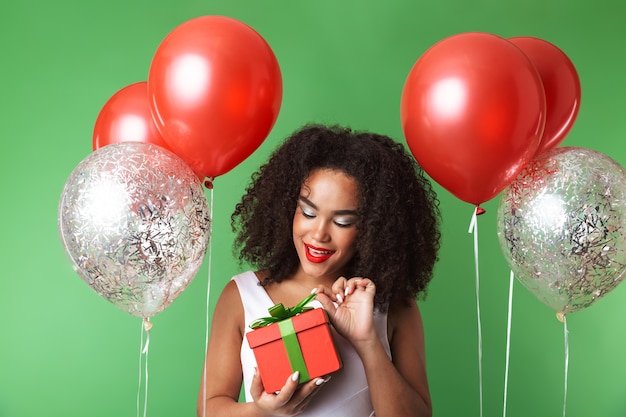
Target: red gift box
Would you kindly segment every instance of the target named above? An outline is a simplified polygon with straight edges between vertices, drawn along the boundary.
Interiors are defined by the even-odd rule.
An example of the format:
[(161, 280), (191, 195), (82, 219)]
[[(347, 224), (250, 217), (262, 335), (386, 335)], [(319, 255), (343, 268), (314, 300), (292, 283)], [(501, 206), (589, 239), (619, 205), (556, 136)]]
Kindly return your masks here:
[(254, 353), (257, 363), (257, 367), (266, 392), (273, 393), (280, 390), (285, 384), (289, 376), (297, 370), (300, 371), (300, 383), (329, 374), (341, 368), (342, 364), (333, 340), (327, 316), (324, 310), (319, 307), (267, 326), (258, 328), (246, 334), (247, 340)]

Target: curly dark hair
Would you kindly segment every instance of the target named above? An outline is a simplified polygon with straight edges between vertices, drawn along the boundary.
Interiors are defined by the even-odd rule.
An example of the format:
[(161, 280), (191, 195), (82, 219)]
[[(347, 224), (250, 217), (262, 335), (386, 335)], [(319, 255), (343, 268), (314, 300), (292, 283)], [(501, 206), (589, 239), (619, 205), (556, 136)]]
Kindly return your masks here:
[(439, 202), (431, 184), (415, 160), (408, 154), (403, 145), (386, 136), (367, 132), (358, 132), (339, 126), (307, 125), (292, 134), (271, 156), (269, 160), (253, 176), (245, 194), (237, 205), (231, 217), (231, 228), (236, 234), (235, 249), (239, 249), (239, 261), (269, 273), (262, 283), (280, 282), (295, 273), (300, 263), (293, 241), (292, 223), (302, 184), (314, 169), (326, 168), (341, 171), (357, 180), (358, 194), (356, 254), (347, 267), (347, 276), (361, 276), (370, 278), (376, 285), (375, 305), (384, 312), (390, 303), (403, 302), (425, 295), (427, 285), (432, 277), (440, 242), (439, 223), (440, 219)]

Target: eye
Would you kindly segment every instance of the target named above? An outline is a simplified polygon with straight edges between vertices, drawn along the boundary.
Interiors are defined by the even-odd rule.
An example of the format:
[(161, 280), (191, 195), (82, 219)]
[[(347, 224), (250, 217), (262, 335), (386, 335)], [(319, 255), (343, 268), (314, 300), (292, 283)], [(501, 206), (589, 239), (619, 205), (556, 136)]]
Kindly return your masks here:
[(315, 214), (312, 209), (306, 207), (300, 206), (300, 210), (302, 214), (305, 218), (310, 219), (315, 217)]
[(337, 218), (339, 219), (335, 219), (334, 222), (337, 226), (343, 228), (347, 228), (353, 226), (356, 222), (356, 220), (354, 219), (342, 218)]

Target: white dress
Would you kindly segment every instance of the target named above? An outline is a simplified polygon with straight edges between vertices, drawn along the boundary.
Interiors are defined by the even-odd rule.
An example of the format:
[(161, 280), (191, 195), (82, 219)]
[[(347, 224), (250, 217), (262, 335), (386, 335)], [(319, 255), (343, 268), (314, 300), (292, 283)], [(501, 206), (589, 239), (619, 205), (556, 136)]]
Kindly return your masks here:
[[(305, 417), (315, 416), (324, 417), (365, 417), (374, 415), (365, 374), (360, 358), (347, 340), (338, 334), (331, 325), (331, 331), (343, 365), (342, 369), (333, 373), (331, 379), (323, 386), (300, 416)], [(254, 272), (247, 271), (232, 278), (237, 285), (244, 308), (245, 316), (246, 332), (252, 331), (247, 325), (258, 318), (268, 316), (268, 308), (275, 304), (260, 284)], [(250, 386), (256, 364), (253, 352), (249, 346), (245, 336), (241, 348), (241, 357), (246, 401), (251, 403)], [(374, 311), (374, 317), (375, 327), (387, 353), (391, 359), (389, 343), (387, 337), (387, 314)], [(315, 300), (311, 304), (317, 307), (321, 307), (320, 303)]]

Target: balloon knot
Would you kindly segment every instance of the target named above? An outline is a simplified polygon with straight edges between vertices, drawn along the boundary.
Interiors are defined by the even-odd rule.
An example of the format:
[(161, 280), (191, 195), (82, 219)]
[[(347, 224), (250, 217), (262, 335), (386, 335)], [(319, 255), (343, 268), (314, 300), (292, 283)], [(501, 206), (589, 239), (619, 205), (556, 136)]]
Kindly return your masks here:
[(564, 322), (565, 318), (565, 313), (561, 312), (557, 312), (556, 315), (557, 319), (562, 323)]
[(144, 318), (143, 321), (143, 326), (145, 331), (148, 332), (150, 331), (154, 323), (150, 322), (149, 318)]
[(479, 206), (476, 206), (476, 212), (475, 212), (477, 216), (484, 214), (486, 211), (485, 209)]
[(204, 181), (204, 184), (207, 189), (213, 189), (213, 179), (211, 176), (210, 178)]

